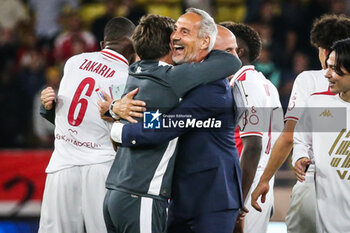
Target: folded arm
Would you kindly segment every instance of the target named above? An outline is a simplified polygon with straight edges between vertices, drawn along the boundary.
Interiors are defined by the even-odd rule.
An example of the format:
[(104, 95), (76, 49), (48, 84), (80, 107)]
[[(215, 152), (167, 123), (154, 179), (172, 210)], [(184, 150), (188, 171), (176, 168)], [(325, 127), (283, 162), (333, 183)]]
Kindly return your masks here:
[[(167, 113), (167, 115), (191, 115), (190, 119), (203, 120), (217, 116), (218, 114), (222, 114), (223, 108), (217, 106), (223, 106), (223, 101), (225, 101), (223, 94), (225, 90), (225, 87), (216, 83), (212, 83), (197, 88), (190, 92), (176, 108)], [(144, 129), (142, 122), (135, 124), (128, 124), (124, 125), (120, 123), (114, 123), (111, 133), (111, 136), (113, 140), (119, 143), (123, 146), (131, 147), (143, 145), (157, 145), (171, 140), (185, 133), (193, 127), (176, 127), (165, 129), (166, 128), (156, 129)], [(183, 118), (185, 121), (187, 118)]]

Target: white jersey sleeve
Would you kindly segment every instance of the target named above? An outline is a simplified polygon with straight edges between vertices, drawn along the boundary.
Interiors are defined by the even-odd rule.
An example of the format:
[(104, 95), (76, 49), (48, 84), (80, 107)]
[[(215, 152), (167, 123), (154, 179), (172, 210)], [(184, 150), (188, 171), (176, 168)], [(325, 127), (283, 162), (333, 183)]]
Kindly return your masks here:
[(305, 108), (306, 106), (306, 110), (304, 111), (297, 124), (293, 135), (293, 148), (292, 165), (295, 166), (296, 161), (304, 157), (309, 158), (310, 158), (310, 154), (312, 154), (312, 150), (311, 145), (312, 145), (311, 124), (312, 121), (310, 117), (310, 113), (308, 109), (307, 110), (308, 105), (306, 102)]
[(292, 91), (290, 96), (289, 103), (285, 117), (285, 120), (293, 120), (298, 121), (303, 112), (306, 102), (310, 96), (314, 93), (319, 92), (328, 92), (328, 82), (325, 76), (325, 70), (319, 70), (317, 71), (305, 71), (299, 74), (296, 78), (294, 82)]
[[(118, 93), (123, 93), (128, 75), (128, 62), (122, 55), (107, 49), (98, 52), (90, 53), (84, 53), (73, 57), (68, 60), (64, 68), (64, 74), (62, 78), (57, 96), (55, 126), (55, 148), (48, 166), (45, 172), (52, 172), (74, 166), (103, 163), (114, 159), (115, 152), (110, 139), (109, 134), (112, 124), (101, 119), (99, 114), (97, 102), (101, 99), (100, 90), (104, 90), (115, 98)], [(117, 86), (119, 91), (114, 91)]]
[[(298, 121), (306, 108), (306, 104), (311, 95), (314, 94), (327, 93), (329, 84), (325, 76), (326, 70), (312, 70), (310, 71), (305, 71), (298, 75), (294, 83), (292, 92), (290, 97), (289, 104), (285, 117), (285, 120), (291, 120)], [(308, 142), (302, 142), (302, 136), (298, 133), (294, 133), (292, 161), (292, 165), (294, 166), (296, 161), (302, 157), (310, 157), (313, 162), (312, 151), (304, 151), (298, 148), (304, 148), (304, 144)], [(300, 146), (299, 143), (303, 143)]]

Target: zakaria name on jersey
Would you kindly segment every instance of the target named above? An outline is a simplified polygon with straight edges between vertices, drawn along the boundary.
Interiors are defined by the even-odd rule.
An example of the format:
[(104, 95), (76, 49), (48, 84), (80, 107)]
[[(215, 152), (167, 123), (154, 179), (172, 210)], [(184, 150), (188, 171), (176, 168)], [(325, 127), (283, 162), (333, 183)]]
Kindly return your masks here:
[[(86, 59), (85, 58), (83, 62), (80, 66), (79, 69), (91, 72), (93, 72), (105, 78), (109, 78), (113, 77), (116, 71), (115, 68), (117, 67), (113, 67), (106, 65), (106, 64), (99, 61), (95, 61)], [(102, 56), (110, 59), (114, 61), (120, 61), (128, 65), (128, 61), (124, 58), (122, 56), (118, 56), (115, 52), (109, 51), (106, 49), (100, 52)]]

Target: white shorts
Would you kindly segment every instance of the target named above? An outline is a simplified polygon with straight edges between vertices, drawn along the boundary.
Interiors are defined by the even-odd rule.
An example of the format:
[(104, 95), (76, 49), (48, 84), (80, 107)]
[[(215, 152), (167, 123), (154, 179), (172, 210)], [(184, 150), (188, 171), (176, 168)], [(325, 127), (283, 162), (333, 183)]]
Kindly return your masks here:
[(262, 212), (259, 212), (251, 206), (251, 194), (256, 187), (259, 181), (263, 171), (257, 171), (252, 185), (247, 196), (245, 203), (246, 207), (249, 211), (246, 216), (244, 222), (244, 233), (266, 233), (269, 221), (272, 214), (272, 210), (274, 201), (273, 191), (274, 181), (274, 177), (270, 180), (269, 184), (270, 188), (268, 194), (267, 192), (265, 203), (261, 203), (260, 197), (257, 202), (262, 207)]
[(291, 197), (290, 204), (285, 221), (286, 220), (287, 229), (288, 233), (316, 233), (316, 198), (315, 189), (314, 174), (313, 170), (310, 164), (309, 170), (306, 174), (306, 180), (302, 183), (298, 181), (294, 186), (292, 192)]
[(47, 174), (41, 210), (39, 233), (85, 233), (100, 233), (107, 232), (103, 216), (103, 201), (106, 193), (105, 182), (113, 161), (110, 161), (105, 163), (81, 166), (77, 166), (52, 173)]

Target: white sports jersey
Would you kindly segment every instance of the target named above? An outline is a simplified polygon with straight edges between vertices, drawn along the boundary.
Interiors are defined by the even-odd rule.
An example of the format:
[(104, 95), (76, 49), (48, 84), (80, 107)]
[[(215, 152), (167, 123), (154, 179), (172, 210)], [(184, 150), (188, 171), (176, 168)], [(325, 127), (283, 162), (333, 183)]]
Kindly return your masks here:
[(318, 232), (327, 232), (348, 233), (350, 230), (350, 200), (349, 196), (350, 190), (350, 156), (349, 152), (350, 140), (350, 118), (348, 117), (350, 113), (350, 103), (344, 101), (337, 95), (322, 94), (322, 95), (312, 95), (307, 102), (305, 111), (296, 127), (295, 136), (295, 140), (298, 140), (298, 148), (296, 148), (300, 157), (305, 157), (310, 148), (313, 152), (315, 161), (317, 217), (317, 224)]
[(247, 110), (240, 123), (239, 137), (243, 137), (253, 135), (262, 137), (262, 150), (258, 167), (258, 170), (264, 170), (267, 164), (272, 147), (283, 128), (283, 115), (278, 92), (275, 86), (268, 80), (264, 76), (261, 72), (256, 71), (252, 65), (244, 66), (234, 75), (233, 80), (237, 80), (241, 85), (247, 100)]
[[(312, 94), (317, 93), (321, 93), (328, 92), (329, 84), (328, 80), (325, 78), (326, 70), (311, 70), (309, 71), (305, 71), (299, 74), (295, 80), (293, 86), (286, 114), (285, 115), (285, 120), (291, 120), (298, 121), (303, 112), (306, 103), (308, 99)], [(295, 156), (295, 150), (293, 150), (292, 161), (292, 165), (294, 166), (297, 160)], [(310, 160), (314, 161), (313, 160), (312, 155)]]
[[(272, 190), (268, 194), (265, 203), (260, 203), (262, 207), (263, 211), (261, 212), (256, 211), (250, 204), (251, 198), (251, 194), (256, 187), (265, 168), (269, 159), (272, 147), (281, 131), (283, 128), (283, 113), (279, 98), (278, 92), (276, 88), (270, 81), (266, 79), (262, 73), (255, 70), (253, 66), (244, 66), (234, 75), (233, 80), (237, 81), (241, 84), (246, 98), (247, 106), (247, 110), (239, 124), (239, 131), (236, 130), (235, 137), (236, 143), (240, 138), (253, 135), (262, 137), (262, 149), (258, 166), (254, 179), (246, 199), (245, 204), (249, 211), (245, 217), (244, 232), (250, 233), (261, 232), (266, 232), (272, 209), (274, 199)], [(271, 187), (273, 187), (274, 179), (271, 179), (269, 183)]]
[(101, 119), (98, 108), (97, 101), (101, 99), (100, 92), (101, 89), (110, 94), (115, 99), (120, 97), (124, 90), (128, 74), (128, 61), (120, 54), (108, 49), (105, 49), (99, 52), (85, 53), (74, 56), (68, 60), (64, 68), (64, 75), (61, 81), (57, 97), (56, 107), (55, 130), (55, 148), (46, 171), (48, 173), (75, 166), (94, 164), (106, 162), (114, 159), (115, 152), (111, 143), (109, 134), (112, 124)]
[(326, 92), (328, 91), (329, 83), (327, 79), (325, 78), (326, 70), (311, 70), (309, 71), (305, 71), (299, 74), (296, 78), (294, 82), (292, 91), (290, 96), (289, 103), (285, 116), (285, 120), (293, 120), (298, 121), (298, 120), (303, 112), (303, 109), (308, 99), (313, 93)]

